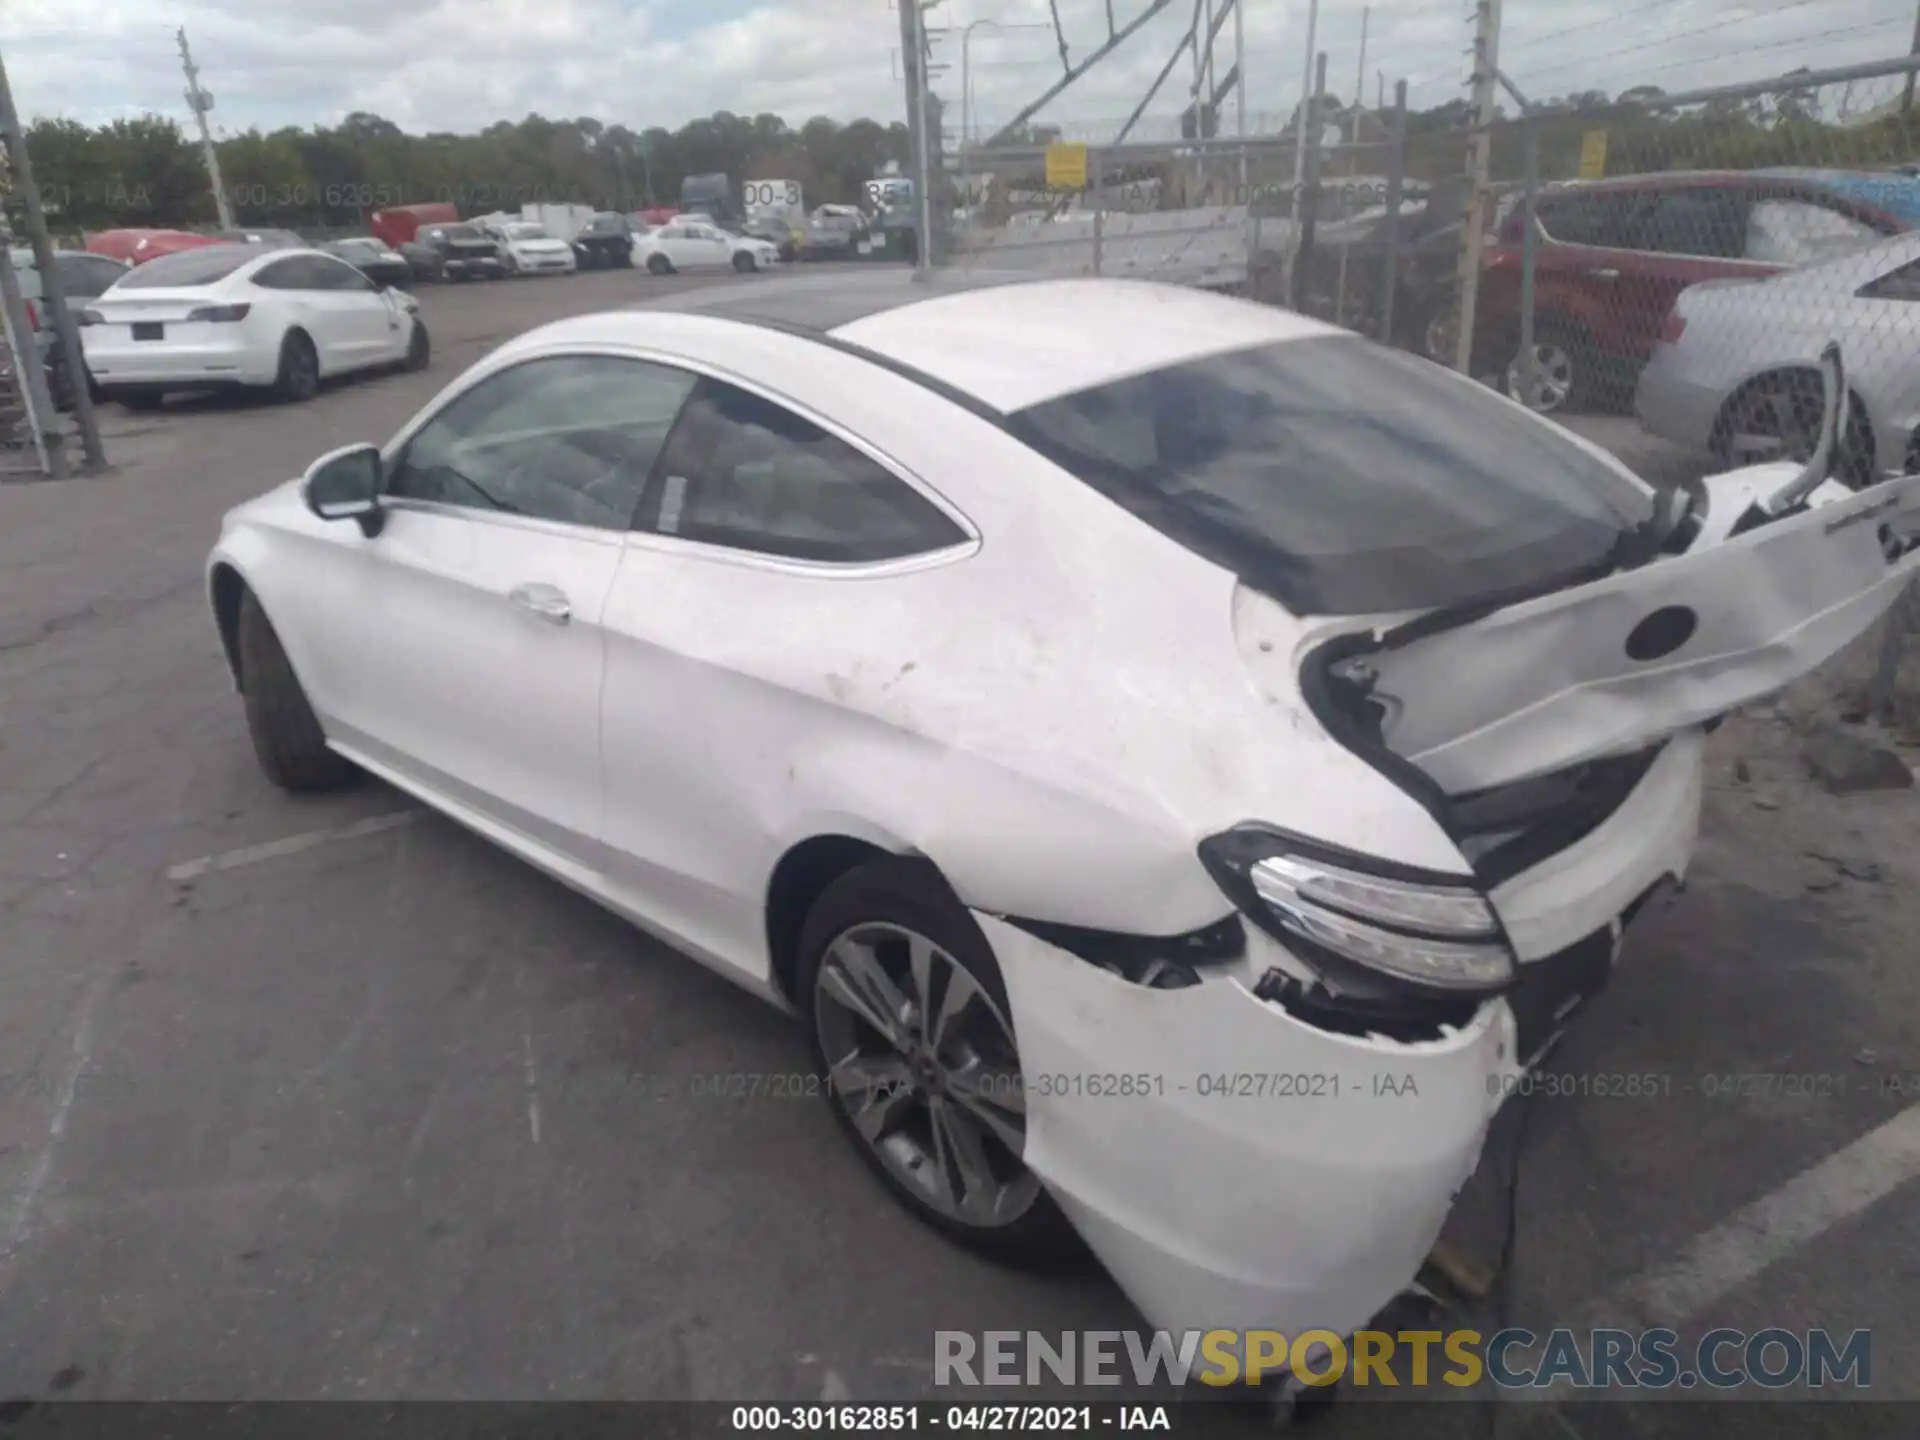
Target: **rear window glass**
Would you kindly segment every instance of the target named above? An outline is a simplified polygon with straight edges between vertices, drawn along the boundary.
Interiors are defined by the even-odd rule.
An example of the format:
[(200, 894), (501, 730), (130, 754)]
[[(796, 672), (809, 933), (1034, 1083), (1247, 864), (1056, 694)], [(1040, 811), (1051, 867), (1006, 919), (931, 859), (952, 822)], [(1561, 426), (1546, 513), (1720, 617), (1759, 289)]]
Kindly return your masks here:
[(134, 268), (116, 283), (115, 288), (123, 290), (211, 284), (225, 278), (244, 265), (261, 258), (258, 248), (221, 245), (194, 249), (156, 258)]
[(1646, 514), (1647, 494), (1634, 480), (1492, 392), (1425, 360), (1347, 336), (1288, 342), (1206, 358), (1049, 401), (1010, 417), (1013, 428), (1034, 448), (1164, 533), (1302, 614), (1370, 614), (1441, 607), (1556, 580), (1606, 561), (1626, 528)]

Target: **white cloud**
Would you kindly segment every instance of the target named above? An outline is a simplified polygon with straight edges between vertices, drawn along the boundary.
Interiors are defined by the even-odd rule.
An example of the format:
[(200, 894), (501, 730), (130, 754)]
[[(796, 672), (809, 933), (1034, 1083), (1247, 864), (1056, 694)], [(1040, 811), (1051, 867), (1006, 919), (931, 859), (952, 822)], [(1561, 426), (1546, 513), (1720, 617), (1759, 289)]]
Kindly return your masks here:
[[(796, 125), (814, 114), (896, 120), (904, 111), (897, 71), (898, 15), (886, 0), (194, 0), (164, 11), (151, 0), (12, 0), (0, 18), (0, 36), (22, 112), (99, 121), (150, 110), (186, 119), (173, 28), (186, 26), (223, 130), (334, 122), (352, 110), (373, 110), (411, 130), (470, 130), (530, 112), (672, 127), (717, 109), (778, 113)], [(1906, 49), (1911, 0), (1562, 0), (1509, 12), (1501, 62), (1522, 86), (1539, 97), (1648, 82), (1672, 90), (1897, 54)], [(1003, 122), (1059, 75), (1058, 53), (1045, 0), (946, 0), (928, 20), (938, 28), (935, 85), (959, 123), (962, 26), (980, 18), (1041, 29), (975, 29), (971, 49), (975, 116), (982, 131)], [(1399, 77), (1411, 79), (1411, 104), (1421, 109), (1463, 94), (1468, 7), (1399, 1), (1372, 7), (1364, 89), (1370, 99)], [(1084, 126), (1116, 122), (1134, 107), (1190, 22), (1193, 0), (1176, 0), (1040, 117)], [(1244, 23), (1247, 108), (1254, 117), (1286, 116), (1298, 99), (1306, 40), (1306, 0), (1248, 0)], [(1329, 53), (1329, 88), (1349, 98), (1359, 76), (1360, 0), (1325, 0), (1315, 43)], [(1088, 55), (1106, 36), (1107, 0), (1060, 0), (1071, 55)], [(1160, 134), (1186, 103), (1194, 75), (1183, 56), (1151, 112)], [(1222, 29), (1216, 71), (1231, 64), (1234, 26)], [(1112, 0), (1122, 24), (1152, 0)]]

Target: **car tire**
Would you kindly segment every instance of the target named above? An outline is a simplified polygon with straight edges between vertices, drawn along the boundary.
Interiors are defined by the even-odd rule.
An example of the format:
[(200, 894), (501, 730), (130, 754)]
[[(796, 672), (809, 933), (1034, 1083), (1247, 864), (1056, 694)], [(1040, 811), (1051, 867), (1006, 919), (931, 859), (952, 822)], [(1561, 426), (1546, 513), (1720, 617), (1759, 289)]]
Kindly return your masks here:
[[(1759, 376), (1742, 387), (1725, 402), (1711, 432), (1710, 447), (1717, 460), (1732, 469), (1761, 461), (1735, 452), (1734, 439), (1742, 434), (1779, 441), (1780, 451), (1772, 458), (1802, 461), (1809, 459), (1817, 442), (1825, 408), (1824, 384), (1817, 370), (1794, 370)], [(1850, 390), (1846, 426), (1830, 473), (1850, 488), (1858, 490), (1873, 482), (1875, 471), (1875, 442), (1859, 400)]]
[(415, 373), (428, 369), (431, 362), (431, 339), (425, 323), (414, 316), (407, 352), (403, 361), (403, 369), (408, 372)]
[(249, 590), (242, 594), (238, 618), (239, 671), (250, 738), (262, 770), (274, 785), (292, 793), (317, 793), (340, 788), (358, 774), (351, 763), (327, 747), (325, 735), (273, 629), (255, 595)]
[(656, 253), (648, 257), (647, 268), (650, 273), (659, 276), (668, 275), (674, 273), (674, 268), (670, 260), (663, 254)]
[[(931, 1227), (980, 1253), (1031, 1267), (1052, 1268), (1084, 1263), (1086, 1249), (1057, 1203), (1018, 1157), (1024, 1142), (1024, 1095), (1005, 982), (985, 935), (930, 862), (889, 856), (861, 866), (829, 885), (813, 904), (800, 932), (795, 990), (827, 1104), (863, 1160), (904, 1208)], [(904, 1043), (916, 1047), (912, 1059), (868, 1017), (880, 1013), (868, 998), (886, 989), (872, 979), (876, 971), (886, 976), (894, 998), (918, 998), (920, 1011), (940, 1012), (958, 984), (966, 995), (944, 1038), (928, 1046), (911, 1022)], [(971, 1152), (972, 1175), (994, 1188), (992, 1203), (970, 1203), (955, 1171), (968, 1169), (955, 1144)], [(908, 954), (916, 949), (925, 956), (930, 996), (919, 993)], [(972, 1099), (966, 1105), (951, 1098), (963, 1074)], [(894, 1073), (882, 1098), (875, 1078)], [(848, 1077), (867, 1080), (865, 1091), (853, 1091)]]
[(1600, 356), (1583, 328), (1571, 323), (1548, 319), (1537, 324), (1534, 342), (1537, 369), (1531, 398), (1521, 395), (1520, 363), (1518, 349), (1504, 377), (1506, 394), (1540, 414), (1582, 413), (1594, 408), (1600, 392)]
[(164, 405), (164, 392), (157, 389), (117, 389), (106, 392), (106, 397), (118, 402), (123, 408), (138, 412), (151, 412), (159, 410)]
[(732, 262), (733, 268), (740, 273), (752, 273), (758, 268), (754, 255), (743, 252), (734, 254)]
[(283, 339), (274, 386), (275, 393), (283, 400), (293, 403), (302, 403), (315, 398), (319, 388), (319, 370), (317, 354), (311, 341), (302, 331), (294, 330)]

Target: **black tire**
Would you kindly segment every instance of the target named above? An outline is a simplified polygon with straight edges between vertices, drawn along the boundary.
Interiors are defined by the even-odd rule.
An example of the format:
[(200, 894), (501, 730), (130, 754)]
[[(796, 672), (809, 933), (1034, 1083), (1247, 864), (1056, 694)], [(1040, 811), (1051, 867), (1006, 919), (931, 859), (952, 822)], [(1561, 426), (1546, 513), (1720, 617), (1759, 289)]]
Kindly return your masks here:
[(242, 594), (238, 620), (240, 672), (248, 729), (256, 755), (268, 780), (291, 793), (316, 793), (339, 788), (358, 774), (352, 764), (328, 748), (322, 730), (261, 605), (250, 590)]
[(751, 254), (741, 252), (734, 255), (732, 262), (733, 268), (740, 273), (749, 273), (754, 271), (758, 268), (757, 263)]
[(108, 391), (108, 396), (129, 410), (140, 412), (151, 412), (159, 410), (164, 403), (164, 392), (156, 389), (133, 389)]
[(431, 361), (431, 339), (425, 323), (415, 316), (412, 321), (413, 327), (407, 352), (403, 362), (403, 369), (408, 372), (419, 372), (427, 369)]
[[(1761, 376), (1742, 387), (1725, 403), (1711, 433), (1710, 448), (1719, 462), (1733, 469), (1768, 458), (1806, 461), (1817, 443), (1825, 406), (1823, 381), (1817, 371), (1797, 370)], [(1858, 397), (1850, 392), (1845, 427), (1829, 473), (1855, 491), (1874, 482), (1875, 468), (1875, 441)], [(1734, 438), (1743, 434), (1779, 440), (1779, 454), (1755, 458), (1735, 453)]]
[[(832, 1074), (822, 1037), (818, 989), (829, 948), (851, 931), (862, 926), (897, 926), (929, 939), (997, 1006), (997, 1017), (1011, 1044), (1012, 1026), (1005, 982), (985, 936), (930, 862), (890, 857), (865, 864), (830, 885), (815, 901), (801, 930), (796, 971), (796, 994), (814, 1059), (823, 1078)], [(985, 1127), (968, 1122), (975, 1135), (987, 1137), (1006, 1172), (1004, 1184), (1032, 1188), (1016, 1218), (980, 1226), (943, 1212), (897, 1177), (862, 1134), (829, 1078), (822, 1090), (836, 1120), (862, 1158), (898, 1202), (921, 1221), (966, 1246), (994, 1258), (1038, 1269), (1078, 1268), (1086, 1263), (1088, 1251), (1057, 1204), (1011, 1151)], [(912, 1122), (896, 1125), (893, 1136), (905, 1135)], [(1018, 1053), (1009, 1057), (1018, 1081)], [(1006, 1077), (1005, 1065), (992, 1073)]]
[(310, 339), (302, 331), (294, 330), (283, 339), (274, 389), (279, 398), (290, 403), (302, 403), (313, 399), (319, 391), (319, 370), (317, 354)]
[(659, 276), (675, 273), (671, 261), (664, 255), (657, 252), (647, 258), (647, 268), (650, 273)]

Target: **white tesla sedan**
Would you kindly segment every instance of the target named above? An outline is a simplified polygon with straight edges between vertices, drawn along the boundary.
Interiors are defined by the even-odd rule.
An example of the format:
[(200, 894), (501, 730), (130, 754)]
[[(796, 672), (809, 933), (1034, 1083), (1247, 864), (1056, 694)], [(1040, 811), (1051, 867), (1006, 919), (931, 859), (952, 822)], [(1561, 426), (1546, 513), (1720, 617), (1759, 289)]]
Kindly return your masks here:
[(1083, 1237), (1156, 1326), (1355, 1330), (1410, 1282), (1476, 1159), (1500, 1094), (1610, 973), (1626, 920), (1688, 866), (1701, 802), (1703, 726), (1805, 670), (1873, 621), (1920, 564), (1920, 477), (1755, 509), (1797, 475), (1780, 465), (1715, 478), (1705, 505), (1677, 513), (1604, 453), (1449, 371), (1273, 307), (1116, 280), (935, 281), (892, 274), (720, 287), (535, 329), (476, 364), (383, 446), (352, 445), (229, 515), (208, 564), (212, 608), (266, 774), (299, 791), (372, 770), (802, 1019), (838, 1119), (889, 1189), (928, 1222), (989, 1250), (1042, 1258)]
[(430, 339), (416, 300), (404, 291), (381, 287), (338, 258), (317, 250), (269, 249), (234, 243), (181, 252), (137, 266), (84, 308), (79, 317), (86, 366), (106, 397), (140, 409), (159, 405), (167, 392), (243, 387), (271, 388), (288, 401), (311, 399), (323, 378), (389, 364), (424, 370), (430, 361)]
[(656, 274), (668, 274), (679, 270), (729, 268), (743, 272), (770, 269), (779, 264), (779, 247), (765, 240), (728, 231), (697, 216), (684, 216), (634, 237), (632, 244), (633, 262)]

